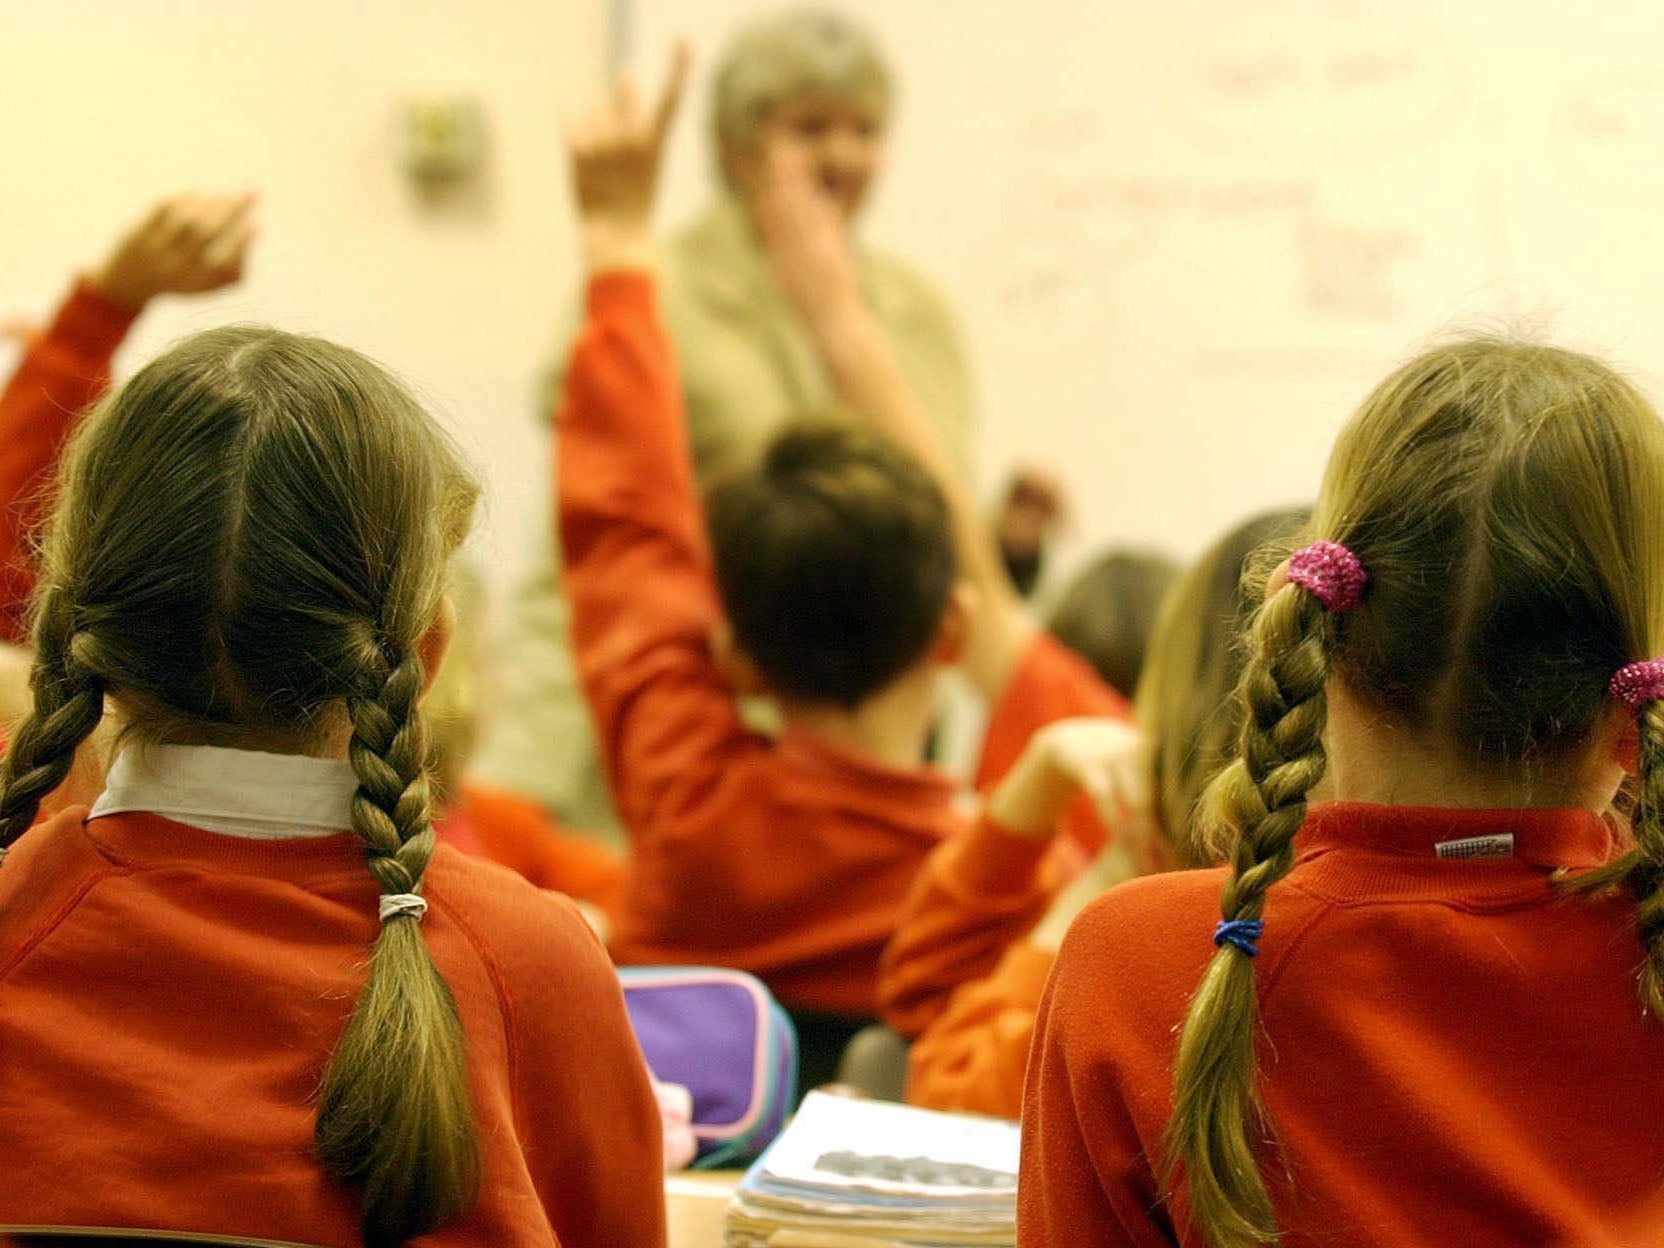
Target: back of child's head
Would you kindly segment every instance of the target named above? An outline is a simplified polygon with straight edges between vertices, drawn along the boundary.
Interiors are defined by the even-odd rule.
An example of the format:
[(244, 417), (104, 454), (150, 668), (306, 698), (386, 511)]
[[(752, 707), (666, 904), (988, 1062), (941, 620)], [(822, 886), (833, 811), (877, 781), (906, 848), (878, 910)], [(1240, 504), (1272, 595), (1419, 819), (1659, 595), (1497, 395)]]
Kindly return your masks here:
[(736, 641), (777, 695), (787, 699), (852, 709), (924, 660), (939, 632), (957, 576), (952, 529), (945, 497), (929, 473), (899, 448), (864, 429), (828, 423), (789, 425), (767, 445), (756, 464), (722, 476), (707, 493), (707, 512), (720, 593)]
[[(1372, 393), (1339, 438), (1327, 469), (1310, 536), (1350, 550), (1369, 579), (1354, 610), (1343, 599), (1356, 577), (1324, 582), (1302, 572), (1269, 595), (1255, 620), (1251, 653), (1240, 686), (1244, 722), (1238, 759), (1222, 772), (1208, 800), (1230, 821), (1237, 842), (1222, 899), (1223, 919), (1277, 921), (1266, 891), (1292, 867), (1294, 838), (1305, 819), (1307, 795), (1325, 771), (1326, 685), (1335, 680), (1369, 712), (1441, 748), (1471, 771), (1512, 780), (1523, 794), (1588, 755), (1614, 721), (1608, 685), (1619, 667), (1657, 655), (1664, 640), (1664, 426), (1633, 385), (1594, 358), (1542, 346), (1476, 338), (1429, 350), (1396, 371)], [(1212, 1245), (1255, 1245), (1275, 1238), (1275, 1218), (1250, 1142), (1263, 1134), (1254, 1080), (1255, 989), (1251, 954), (1227, 940), (1215, 955), (1192, 1002), (1180, 1045), (1167, 1155), (1184, 1176), (1192, 1216)], [(1664, 1010), (1664, 826), (1664, 707), (1654, 702), (1640, 716), (1642, 783), (1634, 830), (1639, 850), (1614, 869), (1640, 896), (1641, 1000), (1654, 1016)]]
[(1137, 688), (1161, 604), (1178, 573), (1177, 565), (1168, 557), (1153, 553), (1115, 550), (1096, 557), (1077, 574), (1051, 608), (1046, 623), (1047, 630), (1062, 643), (1086, 659), (1110, 687), (1130, 697)]
[(1245, 652), (1243, 638), (1263, 584), (1252, 568), (1286, 547), (1310, 518), (1310, 509), (1285, 509), (1258, 514), (1222, 536), (1176, 579), (1163, 600), (1151, 630), (1150, 648), (1136, 692), (1135, 715), (1149, 745), (1154, 822), (1176, 865), (1195, 868), (1217, 860), (1225, 853), (1222, 838), (1201, 817), (1201, 796), (1207, 783), (1233, 754), (1241, 726), (1240, 706), (1232, 696), (1240, 677)]
[[(329, 753), (345, 737), (359, 785), (350, 816), (382, 894), (418, 893), (433, 846), (420, 698), (425, 680), (419, 645), (441, 608), (447, 559), (467, 529), (478, 490), (439, 430), (404, 390), (364, 356), (327, 342), (263, 329), (233, 328), (198, 334), (149, 364), (91, 415), (66, 452), (35, 605), (35, 704), (5, 759), (0, 806), (0, 846), (22, 836), (111, 700), (135, 740)], [(456, 1008), (412, 918), (395, 918), (380, 927), (366, 986), (323, 1079), (316, 1130), (319, 1157), (331, 1174), (363, 1186), (366, 1243), (391, 1244), (456, 1217), (475, 1199), (479, 1172)]]

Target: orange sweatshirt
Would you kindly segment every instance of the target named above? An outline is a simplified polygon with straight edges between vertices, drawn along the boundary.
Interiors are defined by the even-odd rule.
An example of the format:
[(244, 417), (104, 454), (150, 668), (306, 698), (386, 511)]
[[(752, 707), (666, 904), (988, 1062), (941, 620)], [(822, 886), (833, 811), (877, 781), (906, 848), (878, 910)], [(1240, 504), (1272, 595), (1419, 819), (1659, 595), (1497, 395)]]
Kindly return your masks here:
[[(878, 955), (898, 923), (905, 894), (930, 851), (965, 826), (950, 779), (928, 768), (895, 769), (795, 729), (775, 741), (746, 730), (708, 644), (722, 613), (690, 464), (673, 351), (656, 315), (651, 281), (642, 274), (598, 277), (589, 289), (587, 324), (573, 354), (558, 431), (559, 519), (577, 665), (595, 717), (606, 770), (633, 849), (611, 952), (623, 963), (715, 963), (756, 973), (791, 1008), (858, 1016), (875, 1014)], [(1047, 639), (1020, 666), (1006, 700), (1023, 707), (1042, 696), (1061, 647)]]
[[(1347, 805), (1314, 806), (1297, 844), (1297, 866), (1269, 894), (1254, 975), (1260, 1010), (1258, 1056), (1272, 1137), (1259, 1151), (1288, 1248), (1343, 1244), (1489, 1246), (1603, 1242), (1601, 1231), (1658, 1193), (1664, 1143), (1664, 1023), (1641, 1015), (1634, 992), (1640, 958), (1633, 903), (1625, 897), (1562, 897), (1550, 881), (1555, 869), (1585, 870), (1606, 860), (1614, 845), (1608, 826), (1592, 812), (1559, 810), (1463, 811)], [(1212, 952), (1223, 870), (1159, 874), (1125, 883), (1091, 905), (1068, 933), (1044, 997), (1025, 1091), (1018, 1242), (1026, 1248), (1078, 1243), (1201, 1244), (1152, 1176), (1169, 1110), (1176, 1029)], [(1479, 837), (1513, 838), (1510, 857), (1439, 858), (1438, 845)]]
[(1086, 865), (1081, 852), (1065, 838), (1048, 839), (1017, 836), (985, 817), (931, 855), (909, 893), (899, 927), (881, 957), (879, 986), (881, 1018), (904, 1035), (917, 1036), (940, 1018), (956, 988), (988, 977), (1007, 949), (1035, 926), (1060, 888)]
[[(1072, 803), (1055, 841), (1015, 836), (986, 819), (933, 852), (910, 891), (899, 926), (880, 963), (879, 995), (881, 1018), (906, 1036), (920, 1036), (942, 1016), (956, 990), (989, 977), (1009, 947), (1038, 923), (1058, 891), (1086, 866), (1106, 842), (1105, 830), (1088, 800)], [(1014, 765), (1033, 734), (1055, 720), (1084, 716), (1130, 718), (1130, 707), (1085, 661), (1043, 632), (1022, 659), (1006, 691), (993, 708), (977, 774), (978, 788), (989, 789)], [(972, 1030), (962, 1040), (977, 1063), (994, 1056), (982, 1044), (981, 1026), (991, 1002), (986, 999), (962, 1022)], [(930, 1098), (914, 1102), (958, 1109), (957, 1104)], [(1002, 1112), (977, 1105), (978, 1112), (1016, 1113), (1015, 1102)], [(1013, 1076), (1020, 1089), (1021, 1063)], [(1026, 990), (1026, 977), (1015, 987)]]
[(84, 281), (74, 285), (49, 327), (29, 344), (19, 365), (0, 395), (0, 641), (27, 644), (27, 606), (36, 580), (30, 542), (43, 517), (43, 495), (63, 444), (81, 412), (101, 395), (109, 384), (111, 359), (139, 313), (104, 296)]
[[(85, 823), (78, 808), (21, 837), (0, 871), (0, 1147), (8, 1162), (0, 1191), (0, 1224), (102, 1225), (268, 1238), (348, 1248), (359, 1244), (356, 1193), (324, 1176), (311, 1154), (317, 1081), (364, 981), (364, 957), (377, 934), (377, 894), (355, 836), (255, 841), (203, 831), (146, 814), (112, 815)], [(415, 1242), (488, 1248), (663, 1248), (664, 1234), (659, 1116), (613, 969), (574, 906), (507, 871), (439, 847), (425, 876), (424, 939), (456, 998), (468, 1039), (469, 1080), (484, 1166), (479, 1205), (463, 1221)]]

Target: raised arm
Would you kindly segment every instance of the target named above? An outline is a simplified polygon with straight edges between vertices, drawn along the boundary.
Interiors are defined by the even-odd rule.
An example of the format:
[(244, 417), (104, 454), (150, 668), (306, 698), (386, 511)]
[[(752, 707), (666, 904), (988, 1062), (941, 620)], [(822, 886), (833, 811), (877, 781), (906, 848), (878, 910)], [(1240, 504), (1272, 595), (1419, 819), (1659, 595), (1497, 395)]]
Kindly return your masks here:
[(188, 194), (161, 201), (117, 240), (101, 264), (76, 281), (48, 327), (30, 341), (18, 367), (0, 395), (0, 639), (19, 644), (27, 643), (26, 608), (36, 580), (31, 541), (43, 517), (46, 489), (60, 452), (79, 415), (109, 386), (111, 359), (140, 312), (158, 294), (209, 292), (239, 279), (253, 230), (251, 195), (204, 197)]
[(1149, 844), (1148, 789), (1142, 765), (1142, 747), (1136, 730), (1117, 720), (1078, 719), (1055, 723), (1037, 733), (1010, 774), (992, 791), (980, 824), (934, 851), (909, 895), (900, 923), (880, 962), (879, 1007), (886, 1022), (905, 1034), (916, 1035), (935, 1024), (956, 992), (990, 975), (1008, 948), (1035, 928), (1061, 891), (1086, 868), (1086, 858), (1074, 838), (1057, 836), (1069, 805), (1084, 794), (1116, 834), (1116, 849), (1126, 862), (1126, 877), (1137, 873), (1137, 847)]
[(1035, 628), (1023, 611), (992, 537), (938, 431), (912, 394), (887, 335), (862, 298), (846, 234), (834, 208), (814, 183), (802, 155), (787, 144), (778, 144), (769, 152), (768, 183), (758, 207), (758, 220), (777, 279), (808, 330), (843, 401), (935, 472), (952, 508), (962, 573), (979, 593), (965, 664), (966, 671), (989, 699), (997, 698), (1012, 674)]
[[(711, 653), (710, 636), (722, 617), (688, 447), (675, 355), (655, 307), (649, 223), (662, 146), (686, 70), (684, 54), (662, 96), (650, 111), (624, 86), (568, 140), (588, 282), (586, 319), (567, 368), (564, 405), (556, 420), (558, 521), (564, 556), (563, 586), (572, 606), (575, 661), (592, 711), (615, 801), (639, 853), (666, 835), (710, 831), (722, 821), (709, 795), (733, 775), (734, 754), (751, 739), (737, 716), (730, 688)], [(711, 826), (692, 826), (690, 812), (709, 813)]]

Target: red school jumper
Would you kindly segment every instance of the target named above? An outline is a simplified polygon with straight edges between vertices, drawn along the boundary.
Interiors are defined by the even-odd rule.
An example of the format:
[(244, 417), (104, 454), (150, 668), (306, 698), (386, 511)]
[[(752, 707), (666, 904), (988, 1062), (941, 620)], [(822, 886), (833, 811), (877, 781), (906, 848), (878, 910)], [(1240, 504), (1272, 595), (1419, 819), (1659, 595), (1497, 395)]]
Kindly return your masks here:
[[(77, 808), (27, 832), (0, 869), (0, 1151), (7, 1159), (0, 1195), (0, 1223), (155, 1228), (353, 1248), (360, 1243), (358, 1193), (326, 1177), (311, 1154), (318, 1080), (365, 980), (364, 957), (378, 933), (377, 894), (355, 835), (261, 841), (222, 835), (145, 814), (117, 814), (86, 822)], [(612, 966), (571, 902), (534, 888), (508, 870), (439, 847), (424, 877), (423, 938), (456, 998), (467, 1038), (468, 1075), (483, 1164), (480, 1204), (465, 1219), (412, 1243), (476, 1248), (662, 1248), (664, 1238), (660, 1120)]]
[(27, 645), (27, 607), (36, 579), (29, 542), (41, 522), (46, 489), (64, 443), (81, 413), (109, 387), (111, 359), (139, 312), (104, 296), (84, 280), (75, 284), (47, 328), (30, 342), (18, 367), (0, 393), (0, 565), (0, 640)]
[[(85, 410), (109, 387), (111, 361), (139, 312), (107, 297), (83, 279), (74, 284), (47, 328), (30, 342), (18, 367), (0, 393), (0, 641), (28, 645), (27, 608), (38, 577), (30, 544), (42, 520), (46, 490), (65, 442)], [(531, 801), (466, 783), (454, 802), (435, 816), (435, 835), (470, 853), (510, 866), (538, 886), (555, 889), (597, 906), (609, 918), (615, 909), (623, 866), (612, 850), (569, 833)], [(50, 798), (42, 812), (54, 814)]]
[[(950, 778), (930, 768), (892, 768), (799, 730), (771, 739), (746, 729), (708, 643), (722, 612), (689, 458), (673, 349), (656, 316), (651, 278), (618, 272), (591, 281), (586, 324), (568, 369), (565, 405), (557, 423), (559, 519), (576, 661), (595, 719), (610, 784), (633, 847), (611, 951), (623, 963), (713, 963), (754, 972), (793, 1009), (853, 1016), (874, 1015), (878, 956), (896, 926), (908, 888), (930, 852), (965, 825)], [(1058, 644), (1042, 638), (1026, 657), (1005, 696), (1033, 722), (1078, 713), (1079, 702), (1050, 694), (1076, 668)]]
[(1019, 836), (988, 819), (933, 854), (912, 890), (900, 928), (883, 956), (880, 972), (881, 1006), (886, 1023), (915, 1038), (909, 1052), (906, 1097), (909, 1104), (1016, 1118), (1020, 1113), (1023, 1082), (1038, 1004), (1055, 955), (1024, 940), (1048, 910), (1071, 873), (1053, 844), (1042, 838)]
[[(1287, 1248), (1378, 1245), (1604, 1244), (1601, 1231), (1641, 1207), (1664, 1184), (1664, 1024), (1642, 1015), (1634, 990), (1642, 955), (1628, 898), (1564, 896), (1550, 882), (1555, 869), (1587, 870), (1608, 859), (1614, 838), (1598, 815), (1580, 810), (1471, 811), (1337, 804), (1313, 807), (1297, 843), (1297, 866), (1269, 892), (1254, 973), (1262, 1021), (1257, 1051), (1273, 1140), (1259, 1150)], [(1170, 1111), (1176, 1028), (1210, 957), (1223, 870), (1159, 874), (1125, 883), (1092, 904), (1069, 931), (1045, 994), (1025, 1089), (1018, 1242), (1026, 1248), (1068, 1244), (1201, 1245), (1163, 1198), (1151, 1170)], [(1468, 860), (1438, 858), (1439, 843), (1511, 835), (1512, 857)]]

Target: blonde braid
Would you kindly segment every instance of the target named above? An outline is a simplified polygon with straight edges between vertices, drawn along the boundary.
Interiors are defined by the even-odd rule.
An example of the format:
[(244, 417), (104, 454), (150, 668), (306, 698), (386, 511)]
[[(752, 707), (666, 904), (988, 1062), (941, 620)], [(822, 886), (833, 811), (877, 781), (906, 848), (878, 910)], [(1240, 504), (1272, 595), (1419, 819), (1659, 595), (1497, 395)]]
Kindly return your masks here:
[[(457, 1218), (477, 1201), (480, 1167), (465, 1070), (464, 1038), (456, 1002), (429, 955), (416, 916), (408, 913), (384, 921), (372, 953), (368, 980), (323, 1080), (314, 1139), (321, 1159), (332, 1175), (363, 1186), (363, 1235), (368, 1248), (396, 1245)], [(348, 700), (353, 732), (348, 754), (360, 782), (352, 804), (353, 827), (365, 844), (367, 865), (384, 894), (417, 893), (435, 844), (429, 809), (425, 735), (417, 702), (425, 683), (422, 663), (412, 651), (393, 664), (370, 695)]]
[[(1333, 618), (1312, 593), (1288, 584), (1269, 599), (1256, 618), (1253, 652), (1239, 688), (1245, 714), (1240, 757), (1215, 780), (1209, 801), (1232, 823), (1236, 836), (1231, 872), (1223, 889), (1221, 908), (1225, 921), (1260, 919), (1270, 887), (1292, 868), (1295, 837), (1306, 817), (1306, 795), (1321, 779), (1327, 761), (1322, 747)], [(1193, 1221), (1213, 1248), (1233, 1248), (1277, 1242), (1274, 1211), (1254, 1154), (1254, 1138), (1262, 1128), (1262, 1112), (1255, 1081), (1254, 1037), (1258, 1022), (1251, 953), (1228, 941), (1219, 945), (1191, 1002), (1180, 1039), (1175, 1072), (1175, 1106), (1164, 1140), (1164, 1180), (1169, 1186), (1182, 1171)]]
[(1637, 976), (1637, 991), (1642, 1009), (1664, 1023), (1664, 701), (1649, 700), (1636, 711), (1639, 746), (1636, 801), (1630, 820), (1636, 848), (1599, 868), (1563, 880), (1563, 887), (1575, 893), (1598, 893), (1621, 887), (1629, 891), (1636, 901), (1636, 933), (1645, 955)]
[(1637, 902), (1637, 934), (1646, 955), (1638, 979), (1638, 991), (1642, 1006), (1656, 1018), (1664, 1022), (1664, 703), (1653, 701), (1644, 706), (1638, 715), (1640, 749), (1639, 800), (1632, 820), (1636, 844), (1629, 882)]
[(0, 770), (0, 851), (14, 843), (36, 820), (41, 802), (64, 782), (72, 767), (79, 747), (96, 731), (103, 716), (105, 683), (83, 660), (92, 642), (74, 631), (72, 606), (66, 592), (54, 587), (43, 594), (34, 629), (36, 655), (30, 678), (34, 709), (17, 729)]

